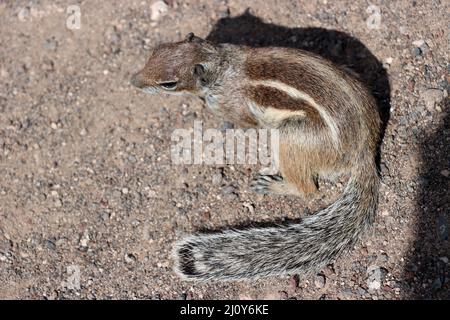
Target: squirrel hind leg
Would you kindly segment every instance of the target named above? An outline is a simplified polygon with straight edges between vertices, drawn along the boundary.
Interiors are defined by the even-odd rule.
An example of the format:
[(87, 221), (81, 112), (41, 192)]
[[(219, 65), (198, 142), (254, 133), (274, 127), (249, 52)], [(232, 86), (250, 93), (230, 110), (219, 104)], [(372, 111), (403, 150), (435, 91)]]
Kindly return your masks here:
[(284, 183), (289, 186), (291, 196), (292, 195), (296, 195), (301, 197), (305, 199), (308, 199), (312, 197), (317, 193), (318, 189), (318, 174), (307, 174), (298, 170), (286, 170), (283, 174), (284, 179)]
[(305, 179), (297, 180), (294, 185), (296, 188), (299, 194), (306, 198), (310, 197), (318, 191), (318, 185), (317, 178), (316, 176), (312, 176)]

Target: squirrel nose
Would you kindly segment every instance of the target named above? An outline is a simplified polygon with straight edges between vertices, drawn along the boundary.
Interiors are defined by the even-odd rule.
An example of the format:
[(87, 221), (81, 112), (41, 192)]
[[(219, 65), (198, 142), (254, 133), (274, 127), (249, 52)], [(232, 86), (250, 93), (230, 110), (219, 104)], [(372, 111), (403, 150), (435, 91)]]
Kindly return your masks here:
[(144, 87), (144, 83), (142, 79), (142, 77), (140, 73), (135, 73), (131, 78), (130, 83), (134, 86), (138, 88), (142, 88)]

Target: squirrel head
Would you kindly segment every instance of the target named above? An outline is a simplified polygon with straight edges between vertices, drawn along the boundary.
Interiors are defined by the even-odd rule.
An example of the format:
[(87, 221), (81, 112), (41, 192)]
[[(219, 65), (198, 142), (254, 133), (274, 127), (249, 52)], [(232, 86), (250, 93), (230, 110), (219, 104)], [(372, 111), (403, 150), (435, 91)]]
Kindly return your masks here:
[(150, 56), (144, 68), (133, 76), (131, 80), (131, 84), (148, 93), (156, 93), (163, 92), (171, 94), (189, 93), (194, 94), (200, 94), (213, 84), (216, 78), (216, 72), (220, 59), (220, 55), (215, 45), (203, 39), (196, 36), (190, 32), (183, 41), (172, 43), (166, 43), (152, 49)]

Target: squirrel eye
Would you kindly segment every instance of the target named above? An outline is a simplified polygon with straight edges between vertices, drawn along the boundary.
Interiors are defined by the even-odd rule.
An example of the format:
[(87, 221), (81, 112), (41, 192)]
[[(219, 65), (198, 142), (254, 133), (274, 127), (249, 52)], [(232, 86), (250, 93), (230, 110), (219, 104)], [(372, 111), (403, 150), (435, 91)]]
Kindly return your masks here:
[(175, 81), (166, 81), (168, 82), (164, 82), (158, 83), (161, 87), (167, 90), (174, 90), (177, 86), (177, 82)]

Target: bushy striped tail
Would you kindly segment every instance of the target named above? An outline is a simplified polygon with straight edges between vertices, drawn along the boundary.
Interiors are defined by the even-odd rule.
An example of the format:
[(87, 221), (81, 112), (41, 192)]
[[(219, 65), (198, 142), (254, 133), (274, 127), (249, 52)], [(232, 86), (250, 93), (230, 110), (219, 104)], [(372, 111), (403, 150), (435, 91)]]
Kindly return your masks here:
[(320, 270), (346, 248), (349, 248), (374, 221), (378, 199), (379, 177), (372, 165), (358, 170), (350, 178), (345, 190), (333, 204), (311, 216), (307, 216), (299, 223), (289, 225), (266, 228), (253, 228), (245, 230), (228, 230), (212, 234), (201, 234), (190, 236), (177, 243), (174, 250), (175, 270), (185, 280), (219, 280), (252, 279), (276, 275), (305, 273)]

